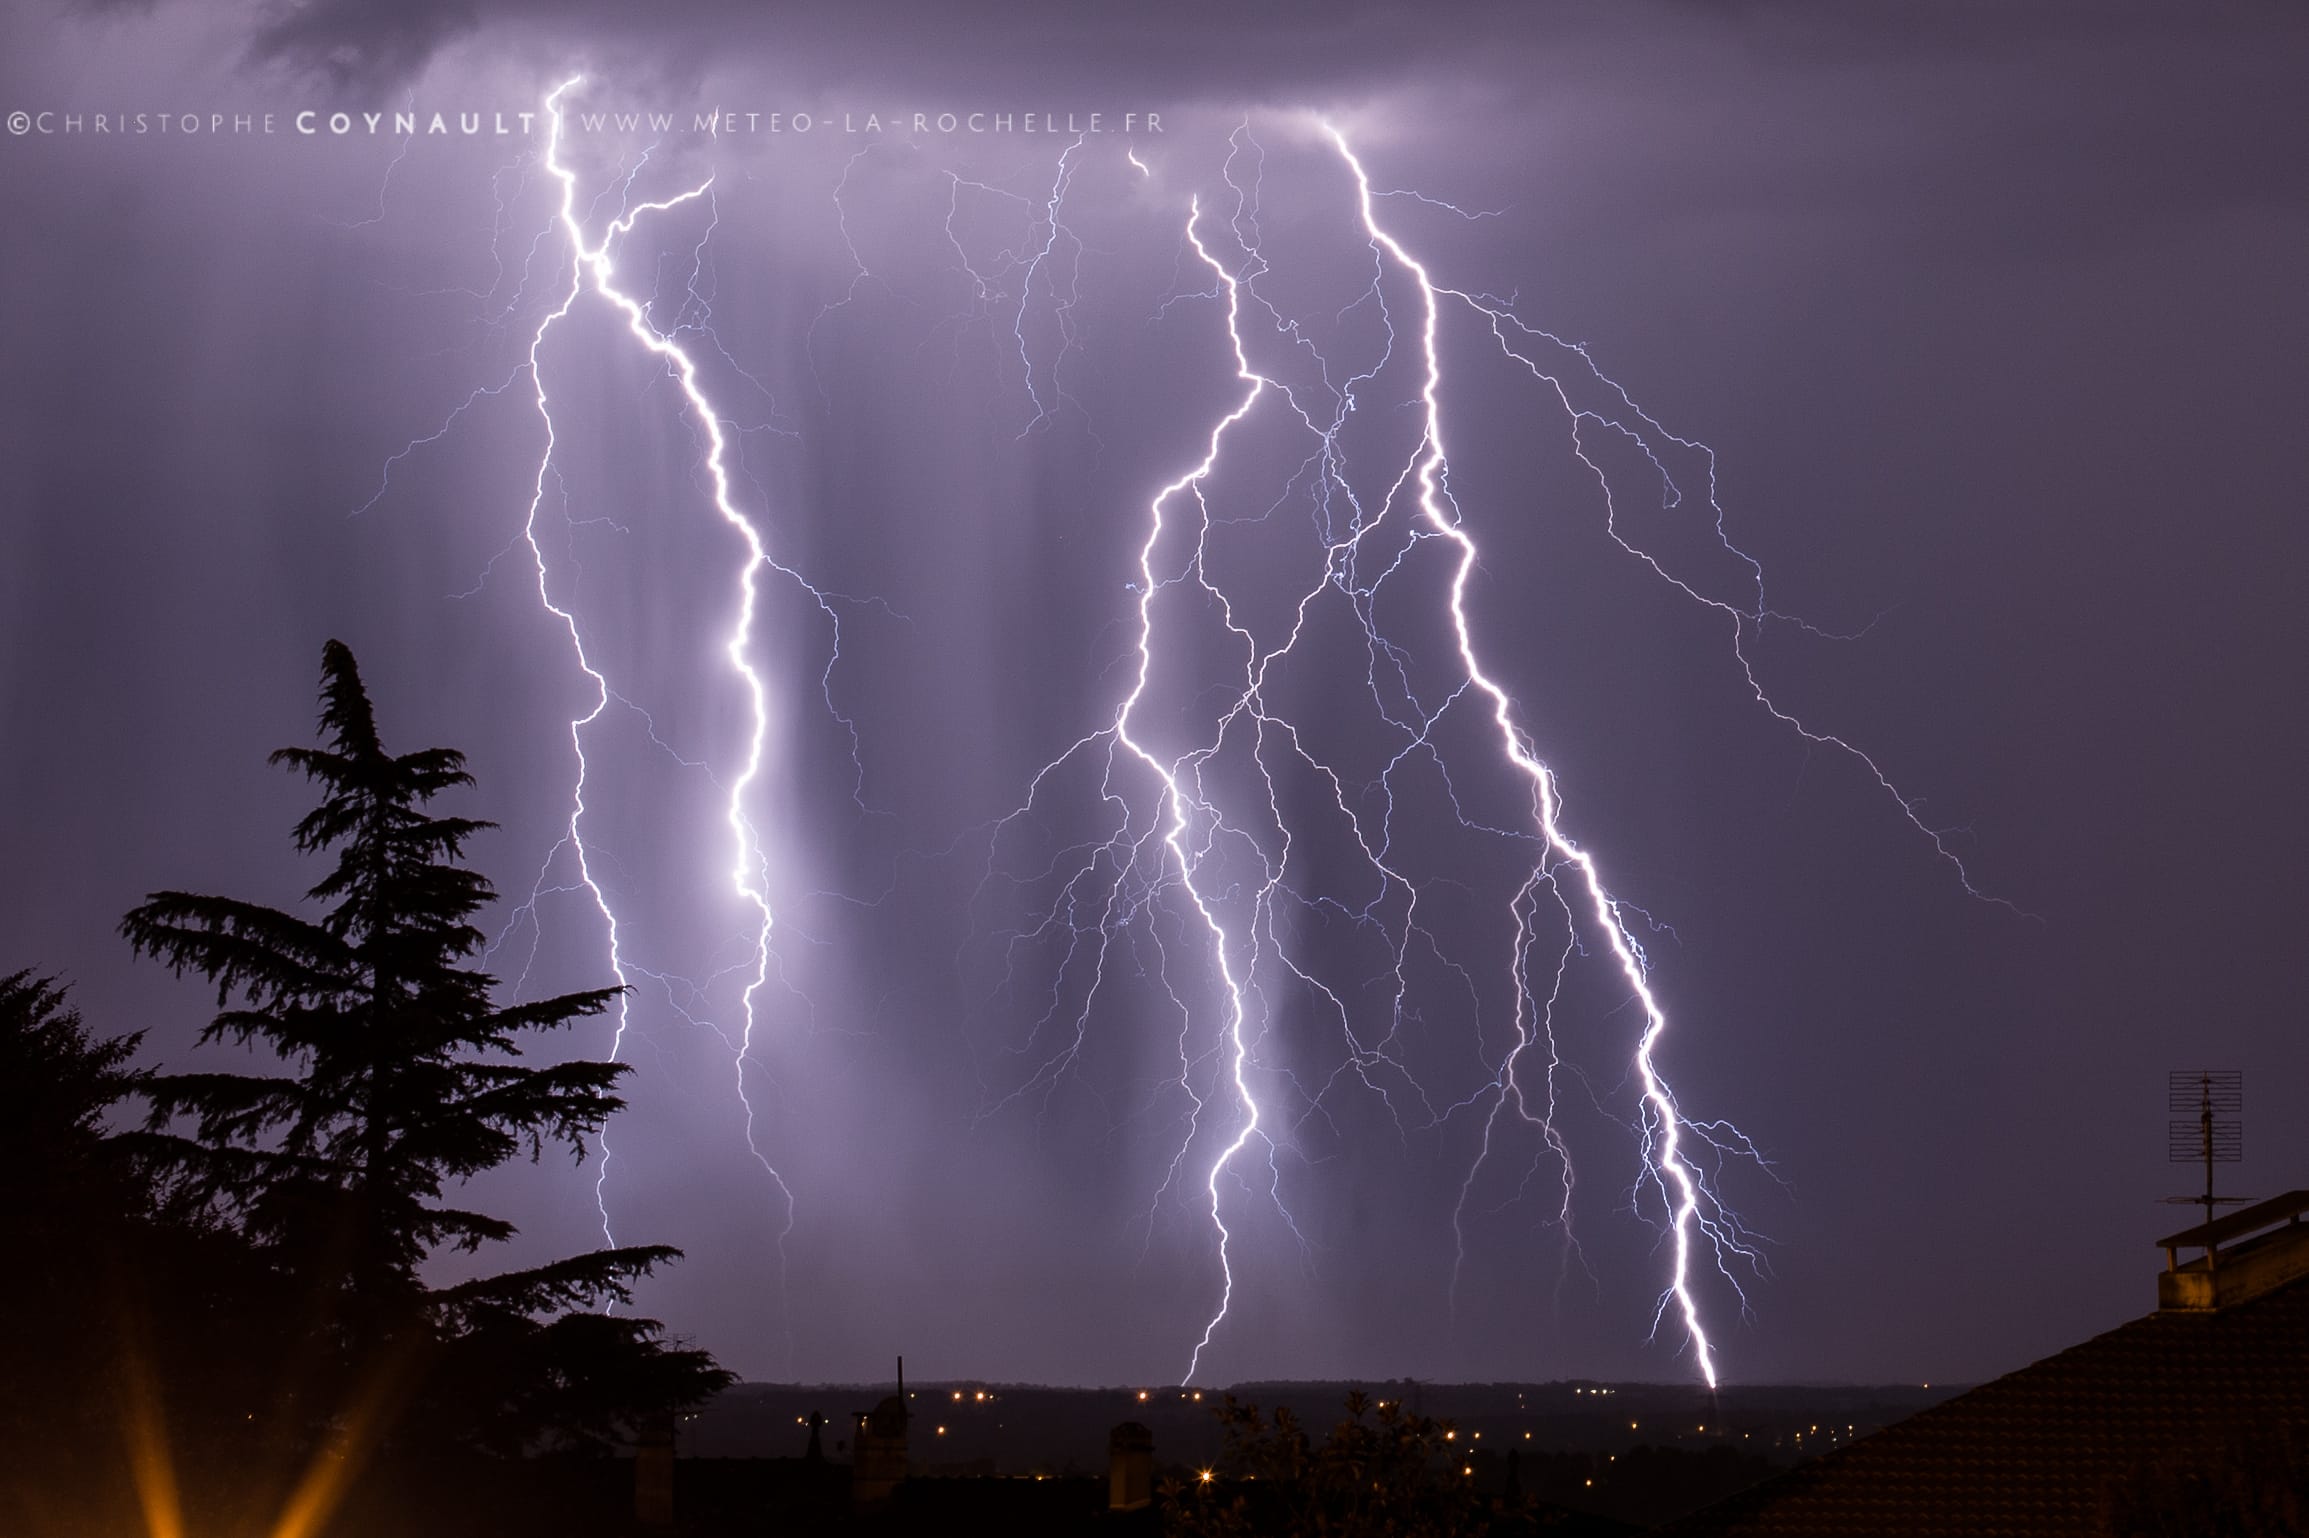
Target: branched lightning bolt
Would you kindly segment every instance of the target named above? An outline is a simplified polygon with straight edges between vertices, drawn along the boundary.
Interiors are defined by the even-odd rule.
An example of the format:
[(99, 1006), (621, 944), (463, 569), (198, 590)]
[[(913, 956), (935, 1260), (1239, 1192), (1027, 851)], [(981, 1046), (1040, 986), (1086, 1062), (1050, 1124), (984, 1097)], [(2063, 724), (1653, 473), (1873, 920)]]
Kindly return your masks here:
[[(611, 249), (644, 215), (664, 212), (707, 196), (711, 179), (665, 199), (632, 204), (606, 224), (598, 238), (589, 237), (578, 209), (578, 176), (562, 162), (563, 98), (582, 81), (573, 76), (546, 96), (547, 135), (543, 163), (561, 188), (557, 218), (569, 247), (568, 285), (558, 306), (545, 316), (531, 340), (529, 369), (547, 438), (525, 532), (536, 563), (540, 598), (565, 626), (579, 665), (596, 687), (595, 706), (570, 724), (578, 775), (564, 842), (575, 852), (579, 875), (607, 926), (612, 966), (622, 987), (630, 984), (614, 908), (591, 872), (583, 831), (588, 765), (584, 752), (584, 731), (608, 707), (609, 683), (587, 657), (577, 619), (551, 598), (548, 565), (536, 531), (553, 459), (555, 429), (541, 350), (550, 331), (589, 290), (624, 316), (629, 333), (642, 348), (665, 363), (707, 445), (704, 460), (716, 513), (741, 541), (747, 553), (737, 572), (738, 602), (723, 652), (743, 687), (749, 711), (743, 763), (728, 783), (726, 820), (733, 852), (728, 878), (738, 897), (757, 915), (741, 998), (742, 1022), (733, 1060), (733, 1085), (742, 1106), (747, 1148), (776, 1189), (782, 1210), (778, 1239), (781, 1272), (794, 1213), (793, 1192), (757, 1141), (755, 1106), (746, 1086), (745, 1069), (754, 1041), (757, 996), (768, 980), (773, 917), (768, 892), (767, 858), (747, 807), (746, 796), (761, 774), (768, 724), (768, 687), (748, 654), (765, 566), (800, 582), (799, 576), (773, 561), (761, 530), (734, 500), (724, 421), (703, 390), (698, 362), (675, 336), (652, 325), (646, 304), (619, 286)], [(605, 1133), (594, 1187), (605, 1238), (614, 1243), (606, 1190), (612, 1155)], [(622, 993), (611, 1056), (621, 1053), (630, 1017)]]
[[(1197, 879), (1201, 852), (1189, 850), (1190, 836), (1214, 837), (1220, 824), (1206, 802), (1189, 790), (1191, 767), (1166, 764), (1132, 734), (1132, 718), (1146, 691), (1153, 667), (1154, 601), (1160, 589), (1154, 560), (1166, 529), (1166, 507), (1176, 498), (1198, 487), (1216, 465), (1226, 432), (1250, 413), (1267, 385), (1254, 371), (1237, 343), (1237, 375), (1248, 387), (1239, 405), (1212, 428), (1205, 457), (1190, 471), (1160, 490), (1151, 504), (1147, 537), (1140, 551), (1138, 666), (1134, 684), (1116, 716), (1114, 738), (1159, 778), (1169, 825), (1161, 840), (1182, 886), (1208, 934), (1226, 1003), (1223, 1033), (1226, 1071), (1243, 1113), (1241, 1125), (1210, 1165), (1205, 1181), (1222, 1279), (1220, 1301), (1190, 1356), (1183, 1381), (1190, 1381), (1233, 1296), (1234, 1284), (1220, 1182), (1232, 1162), (1260, 1132), (1260, 1107), (1244, 1076), (1247, 1062), (1245, 988), (1227, 929)], [(1199, 258), (1209, 265), (1226, 289), (1229, 335), (1235, 336), (1240, 304), (1236, 281), (1209, 254), (1197, 232), (1199, 202), (1191, 208), (1186, 233)], [(1199, 814), (1206, 829), (1194, 827)], [(1270, 872), (1269, 887), (1280, 872)]]
[[(577, 667), (591, 687), (591, 703), (567, 725), (575, 770), (567, 820), (542, 861), (528, 898), (515, 910), (497, 944), (521, 924), (540, 925), (539, 906), (548, 895), (583, 896), (603, 925), (609, 967), (619, 987), (609, 1056), (623, 1061), (631, 1029), (634, 979), (647, 978), (663, 987), (672, 1013), (691, 1024), (707, 1023), (729, 1048), (748, 1150), (775, 1189), (779, 1210), (777, 1240), (782, 1288), (786, 1241), (794, 1220), (794, 1192), (760, 1145), (755, 1104), (745, 1079), (758, 1021), (759, 995), (770, 979), (772, 921), (768, 860), (747, 804), (763, 770), (769, 707), (767, 684), (748, 654), (765, 568), (797, 584), (834, 624), (835, 645), (821, 684), (831, 713), (850, 732), (853, 764), (857, 764), (856, 729), (834, 704), (832, 672), (840, 657), (839, 595), (824, 593), (772, 557), (760, 527), (737, 501), (730, 463), (730, 424), (709, 398), (689, 338), (702, 339), (756, 390), (768, 391), (723, 353), (712, 331), (710, 303), (700, 289), (712, 221), (693, 249), (680, 312), (662, 326), (653, 317), (653, 304), (621, 285), (613, 251), (643, 218), (711, 198), (711, 178), (667, 198), (635, 202), (631, 192), (646, 155), (604, 194), (621, 205), (595, 236), (580, 205), (578, 174), (563, 161), (564, 100), (582, 81), (573, 77), (552, 90), (543, 102), (547, 131), (542, 161), (559, 191), (552, 222), (535, 237), (530, 256), (557, 232), (566, 250), (561, 288), (529, 335), (524, 362), (508, 378), (470, 391), (430, 433), (411, 441), (386, 461), (376, 489), (354, 513), (366, 511), (389, 493), (393, 469), (402, 459), (447, 435), (468, 412), (527, 374), (544, 439), (517, 543), (527, 549), (538, 602), (564, 634)], [(556, 596), (555, 560), (548, 553), (543, 524), (550, 503), (568, 501), (556, 460), (559, 434), (544, 349), (553, 330), (589, 295), (613, 308), (637, 344), (664, 365), (697, 435), (715, 512), (741, 542), (745, 554), (732, 571), (738, 598), (722, 651), (748, 702), (743, 761), (727, 780), (666, 744), (644, 708), (619, 694), (594, 660), (576, 608)], [(744, 960), (722, 972), (739, 980), (741, 1023), (732, 1033), (697, 1012), (715, 978), (702, 985), (642, 966), (629, 955), (626, 927), (586, 836), (595, 768), (587, 753), (588, 739), (613, 703), (638, 715), (656, 747), (711, 779), (725, 796), (732, 890), (752, 915)], [(604, 1128), (593, 1185), (604, 1240), (616, 1244), (607, 1188), (614, 1155)], [(557, 878), (565, 857), (574, 872)], [(526, 987), (529, 962), (515, 987)]]
[[(1688, 1126), (1657, 1063), (1657, 1049), (1669, 1022), (1650, 984), (1647, 963), (1620, 904), (1608, 891), (1595, 858), (1564, 831), (1555, 776), (1538, 757), (1506, 690), (1483, 668), (1469, 628), (1466, 588), (1478, 562), (1478, 548), (1449, 497), (1441, 404), (1442, 376), (1438, 335), (1440, 294), (1427, 269), (1377, 221), (1369, 177), (1342, 134), (1331, 134), (1357, 185), (1363, 226), (1375, 246), (1415, 282), (1421, 299), (1420, 336), (1424, 425), (1412, 475), (1418, 516), (1433, 533), (1456, 547), (1457, 559), (1450, 586), (1450, 617), (1465, 678), (1486, 702), (1501, 750), (1530, 785), (1534, 820), (1552, 864), (1542, 862), (1532, 877), (1561, 886), (1568, 870), (1572, 892), (1585, 901), (1594, 931), (1604, 940), (1645, 1020), (1633, 1057), (1642, 1088), (1645, 1167), (1670, 1207), (1671, 1273), (1659, 1307), (1677, 1309), (1698, 1368), (1711, 1389), (1718, 1382), (1714, 1349), (1705, 1330), (1690, 1276), (1696, 1234), (1705, 1233), (1721, 1246), (1739, 1241), (1711, 1216), (1712, 1201), (1682, 1148)], [(1505, 1104), (1517, 1061), (1529, 1038), (1520, 1025), (1530, 1008), (1521, 954), (1513, 961), (1519, 1036), (1498, 1101)]]
[[(1202, 460), (1153, 495), (1139, 552), (1134, 676), (1109, 725), (1077, 741), (1035, 775), (1024, 803), (1004, 824), (1027, 814), (1046, 780), (1080, 755), (1100, 761), (1100, 795), (1121, 818), (1112, 835), (1090, 847), (1083, 865), (1063, 884), (1061, 901), (1043, 927), (1062, 925), (1072, 937), (1059, 980), (1069, 971), (1085, 930), (1071, 917), (1078, 908), (1089, 908), (1090, 980), (1076, 1015), (1072, 1043), (1007, 1100), (1055, 1080), (1079, 1049), (1092, 1007), (1106, 983), (1109, 945), (1118, 928), (1147, 913), (1166, 886), (1181, 891), (1208, 946), (1222, 995), (1218, 1056), (1240, 1118), (1201, 1181), (1217, 1242), (1221, 1297), (1187, 1363), (1190, 1380), (1234, 1293), (1223, 1183), (1236, 1159), (1263, 1134), (1260, 1105), (1250, 1083), (1249, 978), (1260, 960), (1255, 926), (1230, 924), (1211, 876), (1233, 834), (1199, 782), (1216, 742), (1172, 760), (1146, 740), (1137, 718), (1153, 677), (1159, 645), (1155, 605), (1166, 590), (1191, 575), (1214, 598), (1224, 599), (1196, 570), (1201, 538), (1185, 572), (1170, 569), (1162, 553), (1173, 528), (1173, 509), (1191, 504), (1205, 530), (1210, 516), (1199, 486), (1216, 466), (1229, 430), (1248, 416), (1270, 386), (1236, 345), (1236, 376), (1245, 388), (1237, 405), (1210, 428)], [(1173, 989), (1169, 995), (1181, 1018), (1179, 1083), (1193, 1106), (1172, 1170), (1175, 1177), (1200, 1128), (1209, 1102), (1193, 1088), (1195, 1053), (1188, 1038), (1195, 1012)], [(1202, 241), (1200, 203), (1191, 207), (1185, 237), (1225, 295), (1230, 336), (1239, 322), (1240, 286)], [(1143, 826), (1118, 779), (1133, 762), (1150, 777), (1158, 806)], [(1263, 908), (1280, 876), (1280, 866), (1268, 864), (1255, 903)]]

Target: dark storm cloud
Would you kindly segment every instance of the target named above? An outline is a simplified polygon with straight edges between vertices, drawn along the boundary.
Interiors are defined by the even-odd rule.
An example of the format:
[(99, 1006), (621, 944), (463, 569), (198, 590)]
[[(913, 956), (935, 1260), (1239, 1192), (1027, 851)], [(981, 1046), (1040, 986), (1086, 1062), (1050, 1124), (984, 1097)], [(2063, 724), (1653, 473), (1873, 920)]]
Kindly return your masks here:
[(281, 61), (359, 91), (399, 86), (420, 72), (437, 50), (477, 28), (482, 9), (471, 0), (410, 0), (404, 4), (374, 5), (355, 0), (316, 0), (312, 3), (260, 7), (261, 19), (250, 46), (257, 59)]
[(1870, 221), (1872, 203), (1924, 245), (1949, 241), (1948, 214), (1963, 207), (1978, 237), (1982, 201), (2002, 204), (2001, 231), (2014, 246), (2074, 248), (2186, 210), (2297, 201), (2309, 184), (2303, 159), (2269, 153), (2301, 132), (2294, 82), (2309, 59), (2309, 28), (2298, 9), (2237, 3), (2179, 7), (2156, 0), (2062, 0), (2030, 5), (1667, 0), (1541, 5), (1515, 0), (1408, 5), (1401, 0), (1205, 1), (1118, 5), (1042, 0), (971, 6), (928, 0), (762, 5), (740, 0), (685, 0), (639, 8), (618, 0), (309, 0), (253, 9), (244, 42), (249, 65), (323, 80), (347, 99), (388, 103), (438, 56), (484, 34), (553, 60), (596, 60), (626, 85), (685, 84), (730, 67), (777, 88), (867, 85), (948, 99), (998, 91), (1052, 111), (1128, 104), (1329, 104), (1377, 94), (1401, 105), (1397, 130), (1501, 178), (1533, 151), (1531, 119), (1570, 102), (1594, 110), (1582, 137), (1624, 136), (1634, 158), (1682, 133), (1711, 139), (1633, 194), (1686, 206)]
[[(2021, 52), (2051, 73), (2076, 52), (2114, 44), (2186, 54), (2222, 39), (2292, 31), (2280, 8), (2233, 3), (2178, 7), (2153, 0), (2067, 0), (2024, 6), (1946, 3), (1844, 5), (1768, 0), (1726, 5), (1687, 0), (1534, 4), (1529, 0), (1461, 0), (1422, 6), (1393, 0), (1167, 0), (1161, 4), (1108, 4), (1077, 0), (1017, 0), (965, 5), (942, 0), (820, 0), (765, 5), (748, 0), (677, 0), (641, 7), (615, 0), (307, 0), (251, 7), (247, 29), (248, 56), (375, 95), (401, 88), (444, 48), (493, 27), (618, 48), (671, 70), (697, 69), (742, 50), (776, 73), (977, 90), (1031, 88), (1057, 97), (1124, 86), (1178, 100), (1271, 100), (1298, 92), (1352, 92), (1424, 77), (1439, 89), (1503, 93), (1503, 108), (1613, 66), (1616, 46), (1694, 42), (1735, 53), (1761, 73), (1900, 60), (1953, 63)], [(81, 0), (90, 11), (123, 9), (131, 0)], [(2158, 116), (2154, 99), (2139, 102), (2144, 117)], [(161, 7), (185, 0), (132, 0)]]
[(560, 37), (593, 38), (692, 63), (734, 46), (816, 78), (868, 75), (902, 86), (936, 81), (976, 88), (1031, 86), (1059, 93), (1125, 78), (1142, 90), (1214, 95), (1304, 81), (1353, 82), (1412, 63), (1461, 55), (1519, 33), (1509, 24), (1530, 11), (1512, 0), (1483, 0), (1454, 8), (1447, 26), (1399, 5), (1303, 0), (1250, 6), (1207, 0), (1148, 6), (1088, 4), (1078, 0), (1017, 0), (997, 6), (943, 4), (933, 0), (864, 0), (856, 4), (760, 5), (721, 0), (683, 0), (642, 10), (601, 0), (571, 5), (545, 0), (425, 0), (405, 6), (380, 6), (361, 0), (314, 0), (262, 16), (250, 40), (253, 53), (374, 89), (395, 86), (437, 50), (486, 25), (544, 26)]

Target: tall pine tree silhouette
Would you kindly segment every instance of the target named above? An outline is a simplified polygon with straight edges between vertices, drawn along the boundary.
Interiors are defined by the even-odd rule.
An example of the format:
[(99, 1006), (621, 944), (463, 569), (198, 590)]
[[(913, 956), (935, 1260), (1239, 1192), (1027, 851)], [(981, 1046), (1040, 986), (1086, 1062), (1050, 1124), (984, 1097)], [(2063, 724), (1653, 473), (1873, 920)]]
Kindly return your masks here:
[(270, 760), (302, 772), (323, 794), (294, 831), (301, 852), (335, 855), (334, 869), (308, 892), (314, 917), (215, 895), (155, 892), (121, 923), (134, 949), (214, 982), (220, 1010), (201, 1037), (269, 1049), (285, 1072), (157, 1074), (142, 1085), (156, 1130), (184, 1127), (171, 1143), (186, 1179), (310, 1300), (315, 1355), (301, 1417), (308, 1436), (343, 1422), (350, 1401), (399, 1405), (400, 1444), (441, 1441), (503, 1453), (611, 1439), (638, 1422), (703, 1398), (729, 1380), (704, 1353), (666, 1348), (654, 1321), (596, 1311), (679, 1251), (663, 1246), (611, 1248), (436, 1290), (421, 1279), (420, 1265), (440, 1249), (470, 1252), (513, 1235), (515, 1226), (447, 1199), (464, 1180), (519, 1155), (561, 1144), (582, 1161), (586, 1140), (623, 1104), (613, 1091), (626, 1066), (585, 1060), (535, 1066), (517, 1062), (522, 1038), (602, 1014), (618, 995), (613, 987), (500, 1006), (494, 979), (471, 964), (485, 939), (471, 920), (495, 895), (486, 878), (461, 863), (468, 838), (490, 824), (428, 812), (435, 796), (473, 784), (460, 752), (438, 748), (397, 756), (385, 752), (351, 651), (334, 640), (323, 649), (320, 748), (282, 748)]

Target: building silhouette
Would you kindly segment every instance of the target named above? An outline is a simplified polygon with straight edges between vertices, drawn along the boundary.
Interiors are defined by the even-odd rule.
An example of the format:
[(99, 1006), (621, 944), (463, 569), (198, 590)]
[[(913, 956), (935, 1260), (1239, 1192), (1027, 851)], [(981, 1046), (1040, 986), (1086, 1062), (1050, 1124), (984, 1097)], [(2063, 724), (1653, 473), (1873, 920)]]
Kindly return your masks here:
[(853, 1412), (851, 1500), (855, 1510), (872, 1510), (886, 1505), (897, 1487), (908, 1478), (908, 1429), (910, 1418), (900, 1357), (897, 1392), (880, 1400), (871, 1411)]

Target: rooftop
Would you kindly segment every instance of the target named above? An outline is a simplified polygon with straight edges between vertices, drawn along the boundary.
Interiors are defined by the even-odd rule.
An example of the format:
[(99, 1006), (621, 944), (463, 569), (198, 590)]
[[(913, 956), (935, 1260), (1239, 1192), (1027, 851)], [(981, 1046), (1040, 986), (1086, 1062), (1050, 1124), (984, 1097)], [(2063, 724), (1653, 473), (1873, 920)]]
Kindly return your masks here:
[(1675, 1525), (1672, 1533), (1750, 1538), (2050, 1538), (2106, 1534), (2126, 1502), (2154, 1497), (2153, 1486), (2271, 1456), (2299, 1464), (2309, 1444), (2309, 1232), (2298, 1218), (2309, 1206), (2309, 1193), (2297, 1192), (2162, 1241), (2170, 1253), (2183, 1245), (2227, 1244), (2277, 1223), (2284, 1225), (2218, 1254), (2214, 1269), (2169, 1258), (2167, 1276), (2222, 1278), (2258, 1271), (2265, 1284), (2177, 1302), (1959, 1396)]

